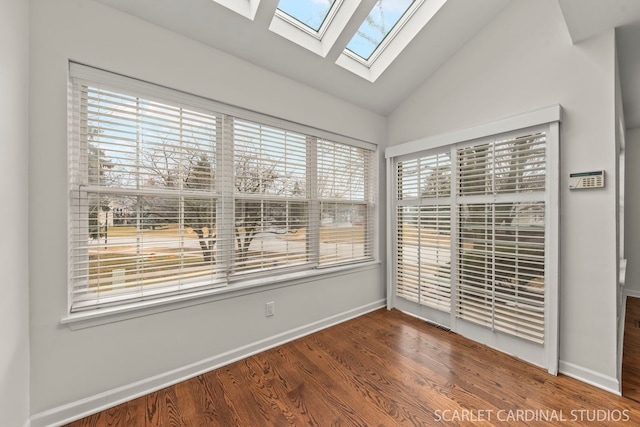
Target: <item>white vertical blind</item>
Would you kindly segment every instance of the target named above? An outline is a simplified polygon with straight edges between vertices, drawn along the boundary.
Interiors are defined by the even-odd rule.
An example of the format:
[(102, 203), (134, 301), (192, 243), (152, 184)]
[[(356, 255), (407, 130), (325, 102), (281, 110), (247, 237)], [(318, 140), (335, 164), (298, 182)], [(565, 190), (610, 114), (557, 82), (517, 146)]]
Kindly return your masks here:
[[(69, 108), (70, 143), (69, 178), (70, 308), (77, 311), (220, 286), (256, 274), (274, 274), (274, 270), (309, 269), (331, 263), (359, 262), (372, 259), (373, 225), (373, 150), (337, 142), (274, 125), (275, 119), (264, 116), (266, 124), (216, 111), (221, 105), (211, 101), (211, 111), (206, 100), (72, 63)], [(246, 113), (255, 119), (257, 113)]]

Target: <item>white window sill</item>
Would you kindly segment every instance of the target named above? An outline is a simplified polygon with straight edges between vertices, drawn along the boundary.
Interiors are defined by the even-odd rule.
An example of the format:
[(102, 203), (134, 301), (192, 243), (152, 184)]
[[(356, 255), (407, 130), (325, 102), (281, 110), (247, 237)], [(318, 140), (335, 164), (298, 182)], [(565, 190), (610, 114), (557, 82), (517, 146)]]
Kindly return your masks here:
[(380, 265), (378, 260), (358, 264), (354, 264), (282, 274), (271, 277), (265, 277), (233, 283), (228, 286), (210, 289), (179, 295), (175, 295), (148, 300), (68, 314), (60, 320), (60, 324), (67, 325), (72, 331), (116, 322), (129, 319), (226, 299), (235, 298), (258, 291), (263, 291), (297, 285), (305, 282), (372, 269)]

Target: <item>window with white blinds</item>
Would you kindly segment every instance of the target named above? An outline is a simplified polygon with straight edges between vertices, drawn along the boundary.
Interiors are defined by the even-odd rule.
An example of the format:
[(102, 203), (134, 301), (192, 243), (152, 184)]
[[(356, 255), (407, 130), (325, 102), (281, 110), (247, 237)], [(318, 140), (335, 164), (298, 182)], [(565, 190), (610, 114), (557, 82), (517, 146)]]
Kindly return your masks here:
[(317, 146), (317, 178), (316, 189), (318, 198), (320, 221), (319, 234), (320, 246), (319, 261), (320, 265), (329, 265), (350, 260), (368, 259), (372, 257), (373, 230), (371, 205), (373, 180), (372, 159), (367, 150), (361, 148), (319, 139)]
[(375, 146), (364, 142), (346, 143), (337, 135), (335, 141), (326, 138), (327, 131), (316, 137), (304, 127), (272, 118), (248, 112), (243, 119), (241, 110), (189, 95), (72, 63), (69, 106), (70, 151), (69, 162), (70, 193), (69, 230), (70, 258), (70, 311), (77, 311), (218, 287), (233, 287), (232, 282), (262, 274), (314, 269), (323, 265), (359, 262), (373, 260), (373, 230), (372, 221)]
[(523, 135), (482, 139), (478, 142), (459, 144), (417, 156), (407, 156), (395, 163), (395, 296), (444, 312), (453, 312), (455, 317), (540, 344), (545, 342), (545, 245), (547, 237), (546, 223), (547, 141), (545, 132), (524, 133)]
[(307, 139), (305, 135), (238, 119), (231, 119), (233, 123), (235, 213), (234, 217), (235, 253), (232, 273), (237, 274), (284, 268), (308, 263), (310, 259), (310, 248), (307, 244), (306, 233), (309, 227), (309, 214), (307, 194)]

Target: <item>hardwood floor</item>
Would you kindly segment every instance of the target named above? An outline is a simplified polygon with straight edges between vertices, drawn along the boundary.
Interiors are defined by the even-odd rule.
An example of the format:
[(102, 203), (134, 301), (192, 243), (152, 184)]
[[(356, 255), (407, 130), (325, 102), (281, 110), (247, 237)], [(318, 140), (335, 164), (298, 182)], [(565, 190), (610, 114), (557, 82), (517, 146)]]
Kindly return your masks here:
[(84, 426), (346, 426), (487, 425), (585, 425), (640, 425), (640, 403), (606, 392), (565, 376), (553, 377), (541, 369), (396, 311), (379, 310), (129, 402), (70, 424), (74, 427)]
[(626, 303), (623, 361), (622, 372), (622, 385), (623, 395), (636, 401), (640, 402), (640, 298), (628, 297)]

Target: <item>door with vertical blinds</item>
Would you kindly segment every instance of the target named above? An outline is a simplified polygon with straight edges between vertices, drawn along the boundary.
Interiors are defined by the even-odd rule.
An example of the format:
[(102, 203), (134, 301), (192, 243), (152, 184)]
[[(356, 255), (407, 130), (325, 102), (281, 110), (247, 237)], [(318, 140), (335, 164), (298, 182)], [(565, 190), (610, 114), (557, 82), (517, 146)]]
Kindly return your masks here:
[(393, 276), (394, 306), (452, 329), (458, 333), (555, 371), (548, 361), (547, 343), (549, 331), (558, 326), (552, 308), (557, 302), (557, 286), (549, 287), (549, 283), (557, 279), (549, 273), (549, 249), (558, 236), (552, 236), (551, 217), (558, 214), (550, 209), (550, 183), (555, 181), (549, 156), (554, 150), (549, 140), (547, 127), (539, 127), (455, 144), (396, 158), (394, 162), (394, 257)]

